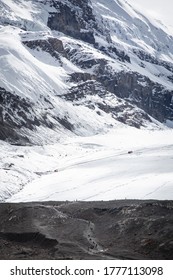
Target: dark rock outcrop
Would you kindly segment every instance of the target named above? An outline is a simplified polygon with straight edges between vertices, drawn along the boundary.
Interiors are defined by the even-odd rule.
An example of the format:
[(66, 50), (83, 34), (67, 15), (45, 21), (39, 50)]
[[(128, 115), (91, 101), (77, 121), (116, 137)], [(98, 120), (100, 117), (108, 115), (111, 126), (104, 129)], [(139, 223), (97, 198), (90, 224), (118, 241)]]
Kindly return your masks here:
[(7, 140), (11, 142), (18, 143), (20, 142), (24, 144), (25, 143), (29, 142), (29, 141), (26, 135), (22, 135), (22, 131), (21, 133), (20, 130), (22, 128), (34, 129), (35, 126), (39, 126), (40, 122), (35, 115), (34, 109), (31, 102), (30, 101), (20, 97), (14, 93), (11, 93), (2, 88), (0, 88), (0, 139), (3, 140)]
[[(94, 34), (92, 28), (94, 22), (95, 25), (95, 19), (90, 6), (88, 2), (90, 2), (88, 0), (82, 1), (76, 1), (72, 0), (74, 1), (67, 1), (68, 5), (59, 1), (52, 1), (53, 6), (56, 8), (57, 12), (55, 13), (51, 13), (49, 18), (48, 21), (48, 27), (50, 27), (50, 29), (59, 31), (74, 38), (83, 40), (84, 41), (93, 44), (95, 43)], [(88, 22), (92, 22), (91, 26)]]
[(114, 87), (112, 89), (117, 96), (128, 100), (142, 109), (150, 115), (161, 122), (163, 122), (167, 119), (173, 120), (173, 91), (168, 91), (160, 84), (152, 82), (149, 78), (142, 76), (137, 73), (126, 73), (120, 72), (117, 76), (113, 83), (109, 83), (109, 85)]
[(134, 53), (143, 61), (149, 62), (155, 65), (163, 66), (164, 68), (173, 73), (173, 64), (171, 62), (160, 60), (150, 54), (145, 52), (141, 50), (133, 50)]
[(63, 45), (62, 41), (56, 38), (51, 37), (47, 39), (35, 40), (27, 41), (23, 41), (23, 45), (24, 44), (28, 47), (32, 49), (40, 49), (48, 53), (53, 57), (54, 57), (59, 60), (59, 58), (60, 54), (64, 56), (66, 56), (66, 54)]
[[(89, 108), (96, 111), (100, 115), (102, 111), (111, 115), (114, 119), (119, 121), (125, 124), (139, 128), (146, 125), (145, 121), (151, 122), (150, 116), (144, 111), (140, 109), (136, 106), (132, 104), (132, 103), (121, 98), (116, 97), (114, 93), (107, 91), (103, 85), (95, 80), (95, 76), (88, 75), (84, 75), (84, 72), (80, 75), (71, 75), (72, 80), (78, 81), (79, 76), (81, 78), (82, 82), (76, 86), (72, 87), (66, 95), (62, 96), (64, 99), (72, 102), (76, 105), (84, 105)], [(84, 80), (87, 79), (89, 80)]]
[(46, 109), (45, 111), (43, 106), (37, 113), (37, 109), (38, 103), (33, 103), (30, 99), (23, 98), (14, 93), (11, 93), (0, 87), (0, 140), (5, 140), (12, 144), (19, 145), (24, 145), (33, 143), (33, 140), (31, 140), (29, 133), (36, 130), (37, 127), (41, 126), (53, 129), (55, 128), (55, 123), (57, 128), (61, 126), (67, 128), (65, 129), (73, 130), (73, 127), (67, 117), (68, 116), (59, 116), (53, 112), (54, 108), (50, 101), (45, 98), (42, 101), (46, 107), (51, 105), (52, 106), (48, 114)]

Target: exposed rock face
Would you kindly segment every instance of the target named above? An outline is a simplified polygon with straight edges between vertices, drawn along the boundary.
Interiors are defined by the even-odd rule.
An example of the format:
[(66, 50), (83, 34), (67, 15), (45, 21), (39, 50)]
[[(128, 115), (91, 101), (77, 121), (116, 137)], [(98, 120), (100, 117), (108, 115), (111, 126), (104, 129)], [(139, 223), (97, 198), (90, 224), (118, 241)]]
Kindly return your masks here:
[(167, 61), (158, 60), (158, 59), (153, 56), (149, 54), (144, 52), (145, 51), (137, 50), (139, 51), (134, 50), (134, 52), (140, 59), (141, 60), (147, 62), (149, 62), (153, 64), (162, 66), (168, 70), (173, 73), (173, 65)]
[(118, 201), (100, 202), (56, 202), (38, 203), (16, 204), (0, 204), (0, 213), (1, 217), (0, 226), (0, 259), (173, 259), (173, 244), (172, 240), (173, 220), (173, 201), (141, 201), (116, 200)]
[(123, 51), (118, 49), (114, 46), (111, 43), (109, 47), (101, 46), (100, 48), (99, 46), (95, 45), (96, 49), (98, 47), (98, 49), (106, 54), (111, 57), (114, 58), (116, 57), (116, 59), (121, 60), (119, 61), (131, 63), (130, 56), (129, 58), (128, 54)]
[[(165, 89), (161, 84), (151, 81), (147, 76), (143, 76), (136, 72), (126, 72), (122, 71), (118, 73), (115, 73), (108, 64), (107, 59), (85, 59), (79, 58), (77, 49), (72, 51), (68, 46), (65, 46), (66, 56), (67, 54), (68, 59), (86, 71), (94, 67), (94, 79), (101, 83), (104, 88), (108, 91), (115, 94), (118, 97), (126, 100), (142, 109), (147, 113), (153, 117), (161, 122), (163, 122), (167, 119), (173, 120), (173, 91)], [(115, 54), (118, 54), (117, 58), (124, 61), (125, 60), (130, 61), (124, 53), (119, 52)], [(164, 67), (169, 67), (165, 62)], [(169, 70), (173, 71), (172, 70), (171, 65)], [(102, 50), (104, 53), (104, 48)]]
[[(29, 141), (25, 135), (22, 135), (22, 131), (21, 133), (20, 130), (22, 127), (30, 129), (34, 129), (34, 127), (40, 125), (40, 121), (35, 117), (34, 110), (31, 103), (25, 99), (23, 97), (23, 99), (18, 96), (14, 93), (7, 92), (4, 88), (0, 88), (0, 139), (2, 140), (6, 140), (17, 143), (20, 142), (24, 144), (25, 143)], [(16, 118), (16, 115), (18, 115), (18, 118)]]
[(91, 7), (88, 5), (90, 1), (87, 0), (83, 1), (67, 1), (69, 5), (64, 4), (60, 1), (52, 1), (53, 6), (57, 9), (57, 13), (52, 13), (49, 18), (48, 21), (48, 26), (53, 30), (55, 30), (60, 31), (67, 35), (74, 37), (72, 38), (80, 39), (89, 43), (95, 43), (94, 34), (93, 36), (93, 31), (91, 28), (92, 26), (93, 25), (89, 26), (88, 22), (95, 22), (95, 19), (93, 15)]
[[(68, 130), (73, 131), (73, 126), (68, 119), (67, 116), (60, 116), (56, 114), (53, 110), (54, 108), (50, 101), (45, 98), (42, 102), (44, 102), (44, 106), (41, 110), (37, 111), (37, 104), (33, 103), (29, 100), (20, 97), (14, 93), (7, 92), (4, 88), (0, 88), (0, 138), (2, 140), (6, 140), (13, 144), (20, 145), (24, 145), (32, 143), (30, 138), (26, 131), (34, 131), (37, 127), (41, 126), (51, 128), (49, 129), (54, 129), (55, 124), (61, 125)], [(51, 113), (47, 114), (47, 110), (51, 110)]]
[(85, 61), (75, 62), (79, 65), (84, 69), (90, 68), (96, 65), (94, 79), (98, 81), (105, 89), (105, 90), (115, 94), (118, 97), (124, 99), (129, 102), (137, 106), (153, 117), (161, 122), (163, 122), (167, 119), (173, 120), (173, 91), (166, 90), (161, 84), (152, 82), (150, 79), (137, 73), (130, 73), (125, 72), (113, 73), (109, 69), (106, 61), (101, 59), (102, 60), (89, 60)]
[(165, 89), (162, 85), (153, 82), (146, 77), (142, 76), (137, 73), (127, 73), (121, 72), (116, 75), (116, 77), (109, 77), (108, 75), (105, 77), (100, 76), (99, 80), (103, 81), (103, 83), (107, 89), (111, 92), (115, 93), (119, 97), (128, 100), (132, 103), (135, 104), (146, 112), (153, 117), (163, 123), (167, 119), (173, 120), (173, 91), (169, 91)]
[[(76, 87), (72, 87), (68, 93), (64, 97), (64, 99), (72, 102), (76, 105), (84, 105), (91, 109), (96, 111), (98, 115), (103, 113), (111, 114), (114, 119), (119, 121), (125, 124), (139, 128), (142, 126), (145, 126), (145, 121), (151, 122), (150, 117), (142, 110), (141, 110), (129, 102), (121, 98), (115, 97), (115, 94), (109, 91), (108, 92), (102, 83), (95, 81), (95, 76), (81, 75), (77, 75), (72, 74), (72, 79), (78, 81), (79, 77), (81, 82)], [(88, 77), (88, 82), (87, 80)]]
[(57, 58), (55, 59), (59, 59), (60, 57), (60, 55), (66, 56), (63, 46), (62, 41), (56, 38), (51, 38), (51, 37), (46, 40), (42, 39), (43, 40), (39, 40), (23, 41), (23, 42), (26, 46), (32, 49), (38, 49), (40, 48), (41, 50), (46, 52), (50, 54), (51, 56)]

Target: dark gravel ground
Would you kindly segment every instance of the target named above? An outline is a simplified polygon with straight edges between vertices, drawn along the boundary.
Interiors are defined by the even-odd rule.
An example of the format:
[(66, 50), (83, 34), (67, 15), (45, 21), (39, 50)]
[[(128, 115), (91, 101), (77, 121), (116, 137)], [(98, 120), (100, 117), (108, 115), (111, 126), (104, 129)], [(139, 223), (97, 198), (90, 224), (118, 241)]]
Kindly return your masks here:
[(0, 259), (85, 259), (173, 259), (173, 201), (150, 201), (128, 200), (116, 200), (118, 201), (80, 202), (49, 202), (27, 203), (18, 203), (14, 204), (8, 203), (0, 203)]

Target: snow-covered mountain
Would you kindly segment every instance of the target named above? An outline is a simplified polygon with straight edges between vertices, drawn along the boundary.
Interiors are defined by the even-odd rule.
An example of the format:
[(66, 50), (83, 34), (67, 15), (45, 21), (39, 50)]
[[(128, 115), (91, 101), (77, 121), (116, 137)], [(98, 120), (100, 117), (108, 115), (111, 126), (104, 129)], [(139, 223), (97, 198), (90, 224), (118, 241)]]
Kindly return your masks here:
[[(173, 125), (173, 35), (165, 25), (144, 15), (142, 11), (134, 9), (126, 0), (0, 0), (0, 142), (1, 146), (0, 155), (0, 172), (1, 180), (0, 197), (3, 201), (12, 195), (17, 194), (10, 200), (17, 201), (56, 199), (92, 199), (129, 198), (152, 198), (163, 199), (172, 196), (171, 186), (172, 178), (171, 168), (172, 160), (172, 130), (165, 130)], [(96, 164), (91, 171), (89, 166), (94, 160)], [(109, 137), (111, 139), (108, 148), (106, 142)], [(77, 175), (80, 170), (83, 182)], [(139, 191), (138, 187), (142, 179), (143, 183)], [(56, 182), (56, 187), (51, 185), (52, 180)], [(76, 134), (86, 138), (75, 138)], [(127, 176), (122, 176), (126, 168)], [(56, 189), (61, 181), (61, 189)], [(146, 129), (155, 130), (154, 134)], [(106, 137), (98, 135), (108, 133)], [(127, 153), (133, 150), (133, 156)], [(80, 179), (77, 186), (76, 178)], [(100, 190), (101, 179), (103, 183)], [(95, 189), (92, 187), (95, 181)], [(129, 141), (131, 136), (133, 140)]]
[(64, 135), (90, 135), (104, 131), (121, 123), (137, 127), (160, 127), (159, 122), (171, 124), (173, 116), (172, 92), (173, 86), (173, 38), (164, 25), (149, 19), (139, 11), (134, 10), (126, 1), (85, 0), (81, 1), (69, 0), (35, 0), (31, 1), (15, 0), (0, 0), (0, 7), (1, 12), (0, 25), (0, 138), (17, 144), (32, 143), (43, 143), (57, 140)]

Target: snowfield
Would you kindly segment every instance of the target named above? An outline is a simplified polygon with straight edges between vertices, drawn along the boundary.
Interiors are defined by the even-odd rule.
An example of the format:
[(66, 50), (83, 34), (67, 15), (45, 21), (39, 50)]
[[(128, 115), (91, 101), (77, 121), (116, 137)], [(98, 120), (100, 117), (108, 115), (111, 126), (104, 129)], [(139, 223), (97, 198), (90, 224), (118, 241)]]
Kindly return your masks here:
[(22, 167), (25, 156), (28, 168), (24, 175), (30, 182), (25, 184), (19, 191), (17, 184), (13, 186), (17, 192), (5, 201), (10, 202), (46, 201), (79, 200), (85, 201), (96, 200), (131, 199), (158, 199), (162, 200), (169, 199), (173, 199), (173, 187), (172, 189), (173, 175), (172, 169), (173, 163), (173, 130), (162, 130), (158, 131), (148, 130), (140, 130), (133, 128), (122, 127), (111, 131), (108, 134), (89, 137), (75, 137), (68, 140), (64, 140), (63, 143), (50, 146), (21, 148), (15, 147), (16, 151), (22, 153), (23, 148), (24, 158), (14, 157), (19, 174), (24, 167)]

